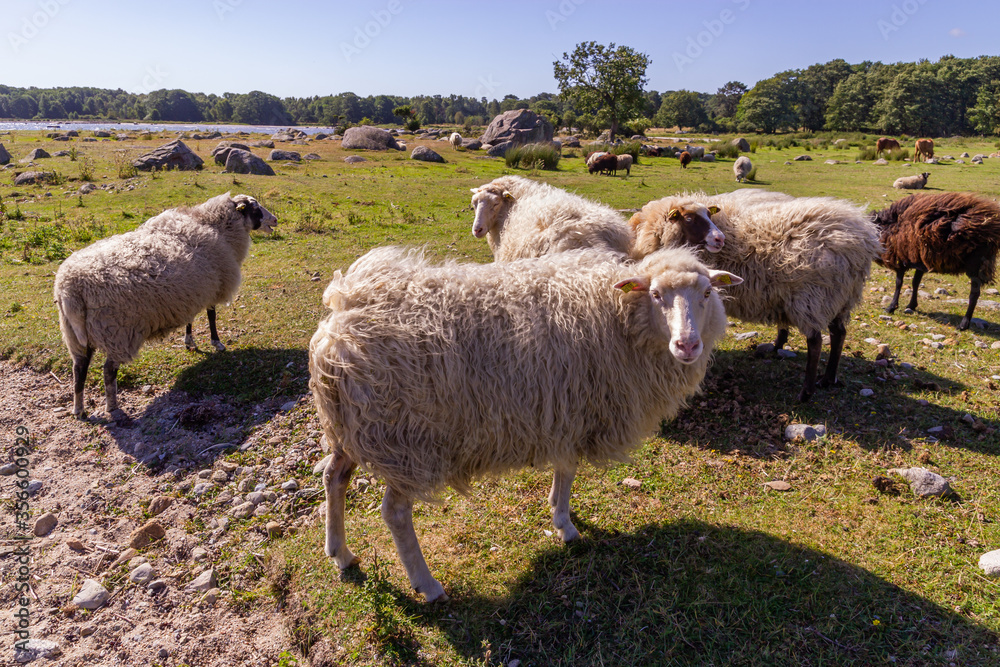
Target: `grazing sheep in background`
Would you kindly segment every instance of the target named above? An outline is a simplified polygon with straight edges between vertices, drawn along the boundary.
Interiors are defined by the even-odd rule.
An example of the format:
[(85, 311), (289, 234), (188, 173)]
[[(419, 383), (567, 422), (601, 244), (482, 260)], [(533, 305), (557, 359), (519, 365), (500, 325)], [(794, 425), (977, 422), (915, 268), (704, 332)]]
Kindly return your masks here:
[(892, 186), (897, 189), (923, 189), (931, 173), (925, 172), (919, 175), (901, 177), (895, 180)]
[(586, 159), (586, 164), (589, 168), (593, 163), (595, 161), (601, 157), (610, 154), (606, 151), (596, 151), (589, 154)]
[(845, 201), (829, 198), (792, 198), (779, 193), (761, 193), (746, 189), (712, 197), (699, 193), (669, 197), (647, 204), (628, 222), (635, 232), (634, 257), (641, 257), (659, 248), (688, 244), (705, 246), (703, 258), (709, 266), (741, 274), (745, 282), (726, 303), (727, 314), (742, 320), (779, 326), (773, 349), (781, 349), (787, 341), (789, 327), (796, 326), (807, 339), (808, 347), (805, 380), (798, 400), (807, 401), (814, 392), (824, 329), (830, 328), (831, 352), (820, 386), (834, 385), (850, 313), (863, 297), (863, 287), (879, 249), (877, 229), (862, 209)]
[(616, 155), (609, 153), (604, 153), (588, 164), (588, 169), (589, 173), (605, 173), (609, 175), (615, 175), (618, 167), (618, 159)]
[(449, 138), (450, 144), (456, 149), (462, 146), (463, 138), (460, 133), (456, 132), (452, 132)]
[[(62, 263), (56, 275), (54, 289), (63, 339), (73, 359), (74, 395), (73, 415), (83, 415), (83, 388), (94, 349), (105, 351), (104, 377), (107, 413), (117, 411), (117, 367), (134, 359), (144, 341), (158, 338), (193, 320), (198, 311), (208, 309), (210, 326), (214, 323), (214, 305), (231, 301), (241, 281), (240, 266), (248, 254), (251, 229), (270, 232), (277, 219), (251, 197), (226, 193), (192, 208), (168, 209), (131, 232), (106, 238), (75, 252)], [(219, 339), (212, 325), (213, 344)]]
[(475, 213), (472, 232), (478, 239), (486, 236), (496, 261), (501, 262), (581, 248), (597, 248), (627, 256), (631, 243), (631, 231), (620, 215), (611, 208), (546, 184), (518, 176), (502, 176), (489, 183), (472, 190), (472, 207)]
[(897, 309), (903, 280), (907, 269), (915, 269), (911, 297), (905, 310), (916, 311), (919, 283), (927, 271), (950, 274), (965, 273), (971, 280), (968, 308), (958, 327), (962, 331), (969, 327), (982, 285), (993, 282), (997, 254), (1000, 247), (1000, 206), (994, 201), (969, 193), (943, 193), (906, 197), (871, 215), (879, 229), (883, 250), (876, 262), (896, 272), (895, 292), (886, 312), (892, 313)]
[(634, 265), (589, 249), (506, 263), (430, 265), (419, 251), (380, 247), (357, 260), (343, 276), (338, 270), (322, 298), (330, 309), (310, 342), (310, 383), (320, 420), (332, 452), (323, 475), (326, 497), (326, 553), (343, 570), (359, 561), (347, 546), (344, 519), (346, 489), (358, 465), (386, 482), (382, 513), (412, 587), (429, 601), (448, 599), (441, 584), (431, 575), (414, 532), (412, 514), (414, 499), (431, 500), (448, 485), (465, 494), (473, 479), (530, 466), (553, 465), (554, 477), (549, 498), (555, 528), (565, 542), (580, 537), (570, 518), (569, 497), (576, 470), (582, 459), (597, 465), (620, 461), (665, 418), (672, 418), (701, 384), (715, 343), (724, 335), (727, 317), (714, 286), (740, 283), (736, 275), (708, 270), (688, 249), (660, 250)]
[(625, 170), (627, 174), (630, 175), (630, 169), (633, 163), (633, 157), (629, 154), (623, 154), (617, 156), (617, 163), (616, 168), (618, 171)]
[(692, 157), (690, 153), (686, 151), (682, 151), (679, 156), (680, 165), (686, 169), (687, 165), (691, 163)]
[(898, 141), (895, 139), (884, 137), (880, 137), (876, 143), (876, 157), (884, 153), (888, 153), (892, 150), (899, 150), (901, 147)]
[(932, 139), (918, 139), (915, 143), (915, 149), (913, 159), (916, 162), (924, 161), (924, 158), (929, 159), (934, 157), (934, 143)]
[(733, 167), (734, 172), (737, 182), (744, 182), (752, 169), (752, 164), (749, 158), (745, 156), (740, 156), (735, 161)]

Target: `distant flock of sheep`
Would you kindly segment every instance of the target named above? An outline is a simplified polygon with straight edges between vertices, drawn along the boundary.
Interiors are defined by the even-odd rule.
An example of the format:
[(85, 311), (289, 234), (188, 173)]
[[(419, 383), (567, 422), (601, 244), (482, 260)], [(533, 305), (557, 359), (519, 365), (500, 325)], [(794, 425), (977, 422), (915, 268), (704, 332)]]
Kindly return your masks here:
[[(968, 310), (958, 328), (968, 328), (983, 282), (991, 282), (1000, 241), (1000, 206), (970, 193), (911, 196), (873, 214), (844, 200), (744, 189), (725, 194), (683, 193), (649, 202), (627, 221), (611, 208), (547, 184), (516, 176), (503, 176), (472, 190), (473, 234), (488, 241), (494, 263), (431, 262), (419, 250), (390, 247), (374, 249), (334, 276), (322, 297), (327, 310), (309, 344), (310, 386), (330, 450), (323, 474), (326, 497), (325, 553), (344, 569), (358, 561), (347, 545), (344, 519), (346, 493), (353, 471), (359, 466), (386, 482), (382, 513), (412, 587), (430, 601), (448, 597), (427, 568), (412, 522), (413, 501), (434, 499), (447, 485), (465, 493), (473, 479), (531, 465), (551, 465), (554, 473), (549, 499), (554, 527), (567, 543), (580, 535), (570, 519), (570, 490), (579, 462), (620, 462), (663, 419), (673, 418), (700, 386), (730, 317), (778, 327), (774, 350), (781, 350), (794, 326), (807, 340), (806, 372), (798, 399), (809, 400), (817, 388), (835, 385), (850, 312), (859, 304), (873, 260), (897, 272), (891, 312), (896, 309), (905, 271), (916, 269), (909, 309), (915, 309), (919, 282), (925, 271), (968, 274), (972, 281)], [(215, 306), (235, 297), (252, 230), (271, 231), (277, 219), (251, 197), (226, 193), (195, 207), (167, 210), (128, 233), (104, 239), (72, 254), (57, 270), (54, 291), (62, 337), (73, 359), (74, 415), (85, 416), (84, 383), (94, 350), (103, 350), (106, 411), (117, 414), (117, 367), (134, 359), (143, 343), (187, 324), (186, 345), (194, 346), (189, 323), (203, 309), (208, 311), (213, 346), (223, 351), (215, 326)], [(628, 170), (632, 161), (607, 153), (587, 161), (590, 172)], [(818, 370), (824, 330), (830, 332), (830, 354), (821, 378)], [(749, 159), (735, 164), (737, 181), (749, 171)]]

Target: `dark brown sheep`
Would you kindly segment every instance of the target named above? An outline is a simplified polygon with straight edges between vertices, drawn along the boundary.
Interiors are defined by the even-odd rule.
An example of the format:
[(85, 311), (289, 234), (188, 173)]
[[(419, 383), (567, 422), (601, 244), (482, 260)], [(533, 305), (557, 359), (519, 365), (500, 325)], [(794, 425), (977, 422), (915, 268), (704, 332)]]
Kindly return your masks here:
[(607, 153), (592, 161), (588, 168), (589, 173), (602, 173), (615, 174), (617, 170), (618, 160), (616, 154)]
[(1000, 249), (1000, 206), (994, 201), (969, 193), (942, 193), (906, 197), (879, 211), (873, 213), (872, 218), (879, 228), (883, 250), (878, 263), (896, 272), (895, 292), (886, 312), (892, 313), (897, 308), (904, 275), (908, 269), (916, 269), (912, 285), (912, 294), (906, 309), (909, 313), (916, 309), (919, 283), (927, 271), (950, 274), (965, 273), (972, 280), (968, 308), (958, 327), (962, 331), (969, 327), (982, 285), (993, 281), (997, 254)]
[(692, 157), (690, 153), (686, 151), (682, 151), (679, 156), (679, 160), (682, 168), (686, 168), (688, 164), (692, 161)]

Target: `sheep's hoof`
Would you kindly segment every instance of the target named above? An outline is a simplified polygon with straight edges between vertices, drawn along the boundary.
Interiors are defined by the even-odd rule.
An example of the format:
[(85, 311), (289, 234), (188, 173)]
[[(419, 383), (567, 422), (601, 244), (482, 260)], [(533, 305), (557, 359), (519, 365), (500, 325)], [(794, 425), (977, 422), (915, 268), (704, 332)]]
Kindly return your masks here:
[(827, 388), (831, 387), (838, 388), (844, 386), (839, 380), (835, 379), (831, 381), (824, 377), (819, 382), (819, 386), (822, 388)]
[(226, 346), (219, 340), (212, 340), (211, 342), (213, 346), (217, 351), (222, 352), (226, 350)]
[(970, 324), (970, 320), (966, 318), (963, 318), (958, 327), (958, 330), (963, 331), (967, 330), (969, 328)]
[(424, 595), (426, 603), (437, 602), (446, 602), (450, 600), (440, 583), (433, 579), (432, 580), (432, 584), (428, 586), (426, 591), (418, 589), (415, 589), (417, 593), (421, 593)]
[(195, 341), (193, 337), (185, 336), (184, 343), (186, 348), (191, 351), (197, 351), (197, 346)]
[(801, 403), (809, 402), (814, 392), (814, 391), (803, 389), (800, 393), (797, 400)]

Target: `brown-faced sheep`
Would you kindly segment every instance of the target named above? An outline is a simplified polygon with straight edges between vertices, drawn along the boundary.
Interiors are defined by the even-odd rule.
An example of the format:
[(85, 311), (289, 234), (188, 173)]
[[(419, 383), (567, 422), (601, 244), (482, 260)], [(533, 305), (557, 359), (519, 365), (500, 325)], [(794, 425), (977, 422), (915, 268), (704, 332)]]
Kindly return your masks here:
[(345, 495), (353, 472), (358, 466), (382, 478), (386, 485), (381, 511), (412, 587), (429, 601), (447, 599), (443, 587), (429, 572), (413, 527), (413, 501), (432, 499), (447, 486), (468, 493), (471, 480), (529, 466), (552, 465), (555, 474), (549, 498), (555, 528), (565, 542), (580, 537), (570, 518), (571, 485), (580, 461), (601, 465), (621, 460), (665, 418), (672, 418), (701, 384), (715, 342), (724, 335), (727, 318), (714, 286), (741, 282), (735, 275), (708, 270), (688, 249), (660, 250), (636, 264), (620, 262), (616, 257), (587, 249), (502, 264), (430, 264), (419, 252), (379, 247), (356, 261), (343, 276), (338, 271), (322, 297), (329, 310), (310, 342), (310, 383), (320, 421), (333, 451), (323, 473), (326, 496), (326, 553), (344, 570), (358, 561), (347, 545), (344, 519)]
[(615, 154), (605, 153), (595, 158), (591, 161), (588, 161), (588, 169), (589, 173), (604, 173), (610, 175), (615, 175), (618, 167), (618, 159)]
[(679, 160), (681, 167), (686, 169), (687, 165), (691, 163), (692, 157), (690, 153), (686, 151), (684, 151), (679, 154)]
[[(210, 324), (214, 323), (214, 305), (231, 301), (241, 281), (240, 265), (248, 254), (251, 230), (271, 231), (276, 218), (251, 197), (223, 194), (192, 208), (168, 209), (131, 232), (103, 239), (70, 255), (58, 269), (53, 286), (63, 340), (73, 358), (74, 396), (73, 415), (84, 414), (83, 393), (87, 371), (95, 348), (105, 352), (104, 377), (107, 413), (117, 411), (117, 372), (120, 365), (134, 359), (144, 341), (158, 338), (191, 321), (200, 310), (208, 309)], [(213, 325), (213, 343), (219, 341)]]
[(765, 349), (781, 349), (787, 341), (789, 327), (797, 327), (808, 341), (805, 379), (798, 400), (807, 401), (814, 392), (824, 329), (831, 331), (831, 353), (820, 386), (835, 384), (850, 311), (861, 301), (864, 284), (879, 250), (877, 230), (864, 211), (850, 203), (832, 198), (792, 198), (780, 193), (766, 193), (745, 189), (712, 197), (700, 193), (670, 197), (649, 203), (629, 220), (635, 232), (634, 257), (638, 258), (659, 248), (687, 244), (705, 247), (702, 257), (709, 266), (741, 274), (745, 282), (726, 302), (727, 313), (744, 321), (776, 325), (779, 329), (776, 341)]
[(471, 233), (478, 238), (486, 237), (496, 261), (501, 262), (581, 248), (597, 248), (627, 256), (631, 245), (631, 231), (621, 216), (611, 208), (544, 183), (517, 176), (503, 176), (472, 190), (472, 206), (475, 215)]
[(926, 185), (928, 179), (931, 173), (924, 172), (919, 175), (908, 176), (899, 178), (894, 181), (893, 187), (897, 189), (923, 189)]
[(906, 307), (907, 313), (916, 310), (919, 284), (924, 274), (929, 271), (950, 274), (965, 273), (971, 280), (968, 308), (958, 327), (962, 331), (969, 327), (982, 285), (993, 282), (997, 254), (1000, 247), (1000, 206), (994, 201), (969, 193), (943, 193), (939, 194), (908, 196), (873, 214), (872, 219), (879, 228), (883, 250), (877, 261), (897, 274), (892, 301), (886, 309), (890, 314), (897, 308), (903, 280), (907, 270), (915, 268), (910, 301)]

